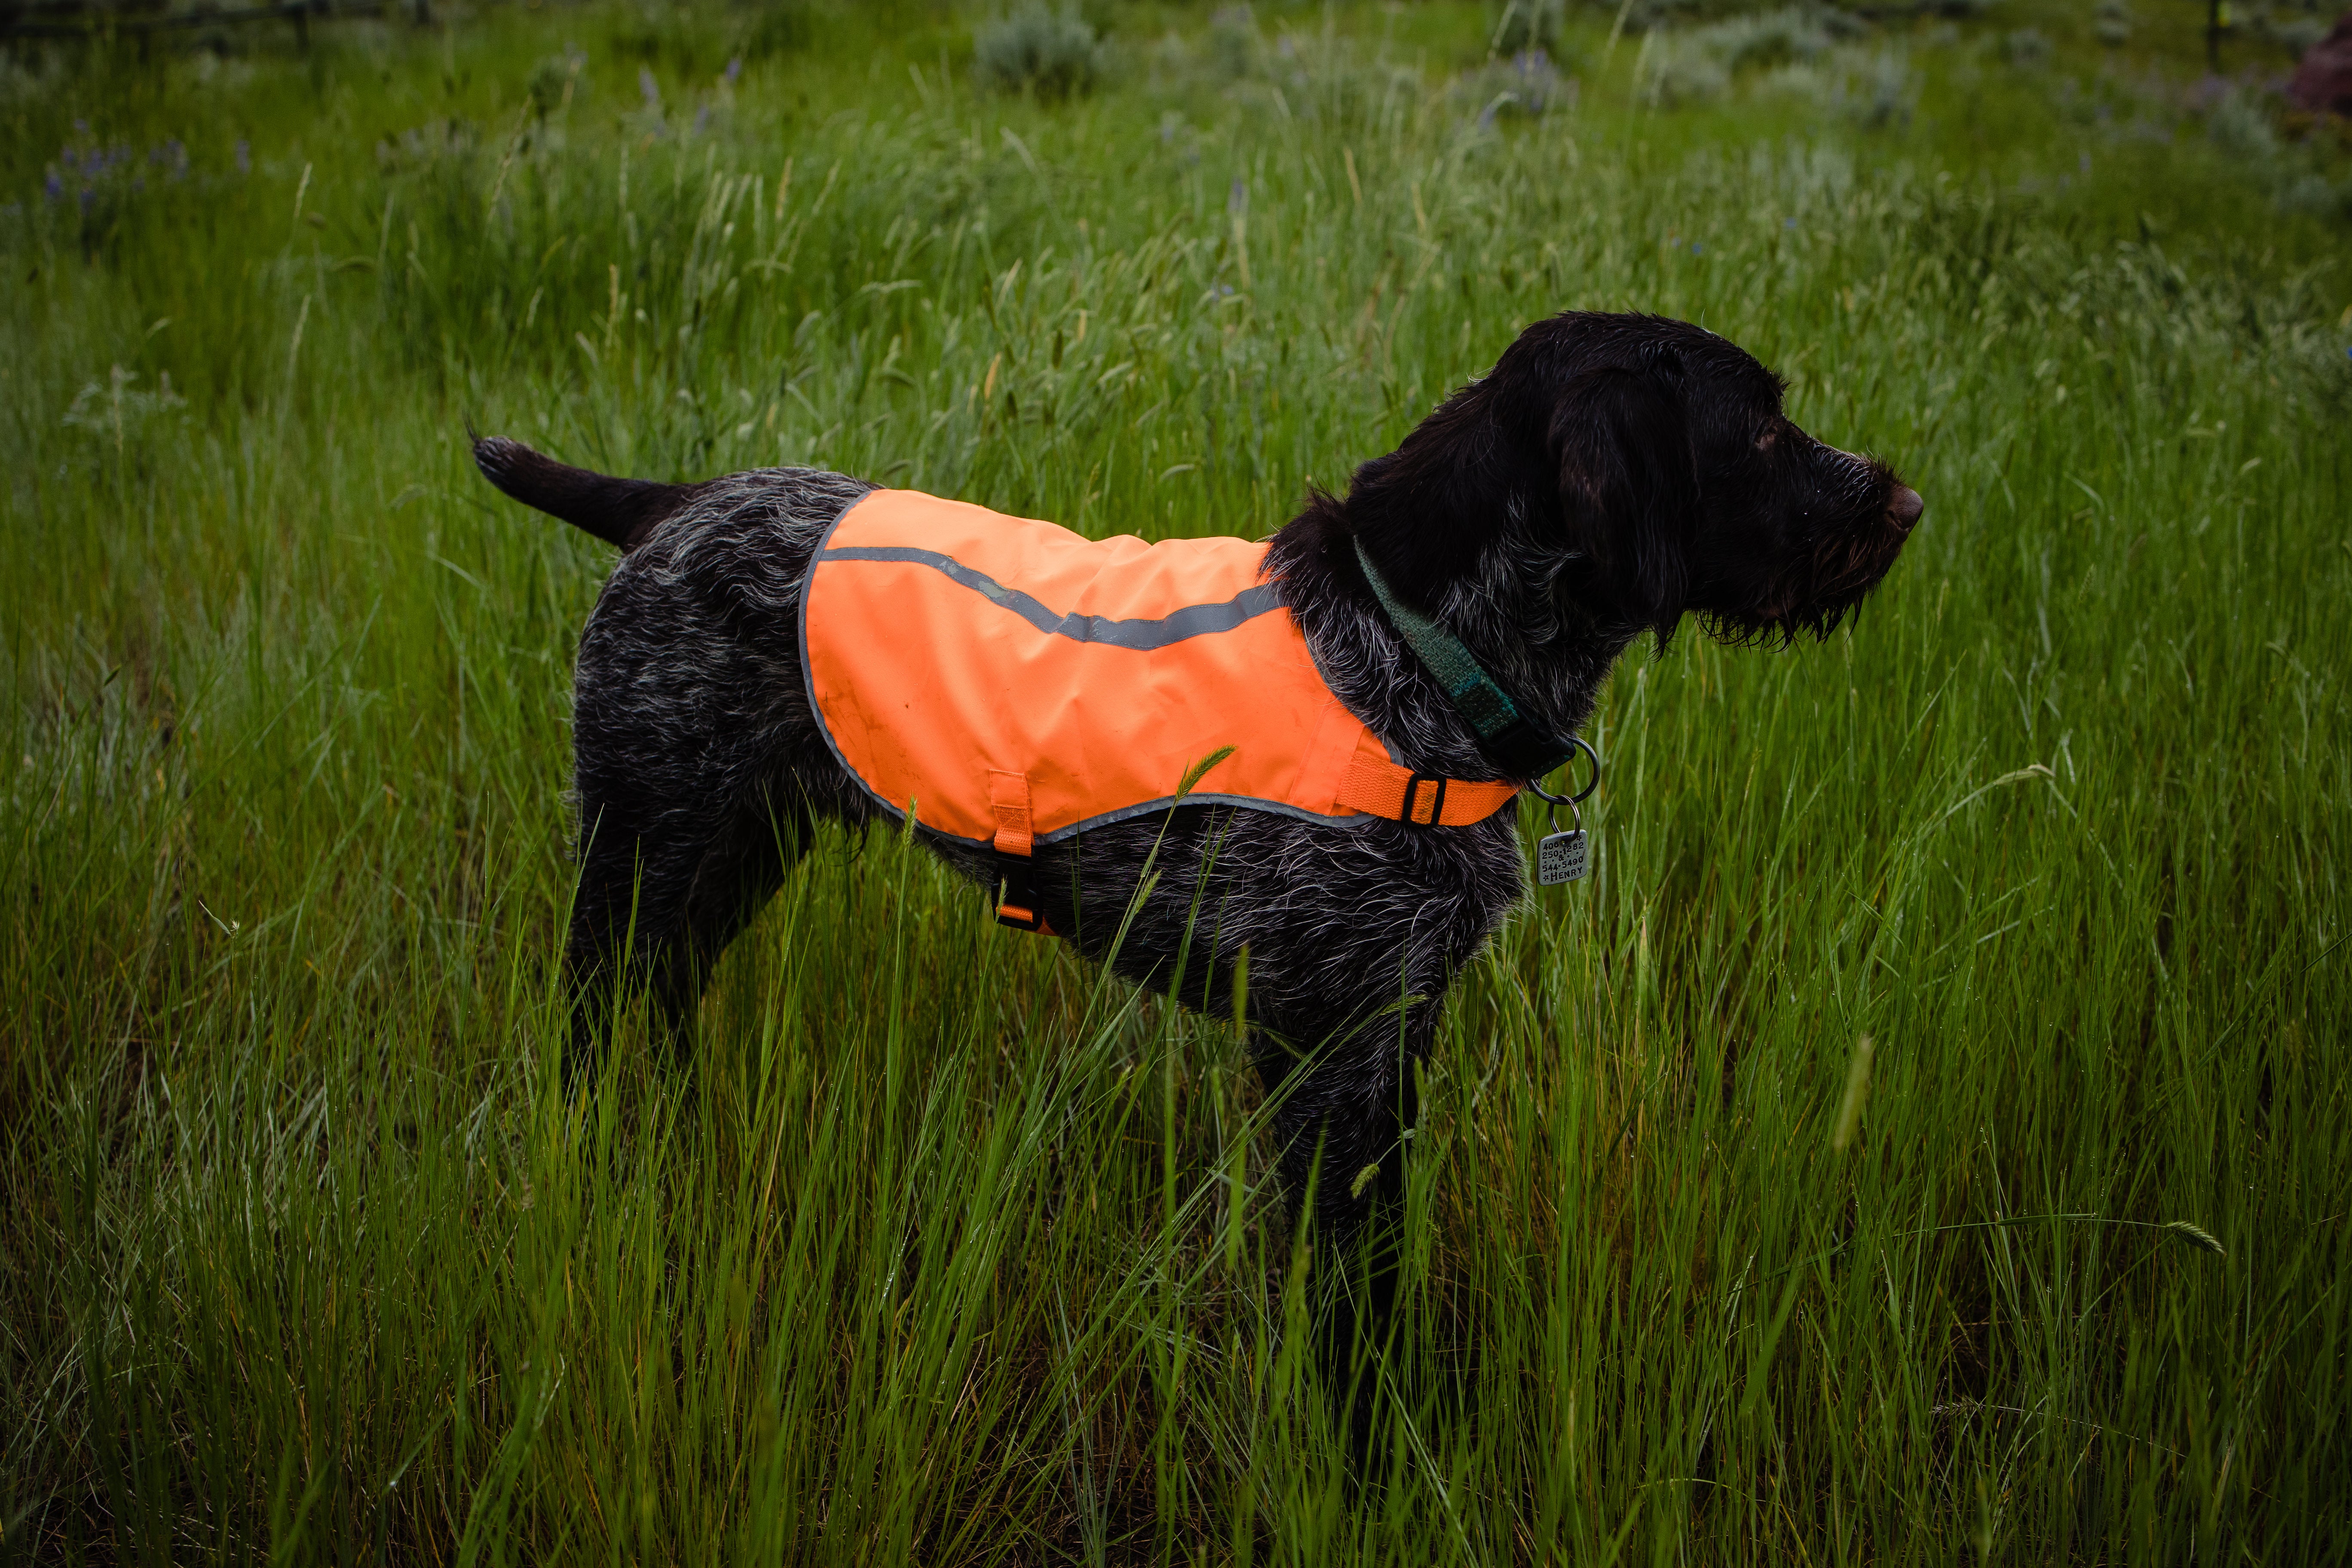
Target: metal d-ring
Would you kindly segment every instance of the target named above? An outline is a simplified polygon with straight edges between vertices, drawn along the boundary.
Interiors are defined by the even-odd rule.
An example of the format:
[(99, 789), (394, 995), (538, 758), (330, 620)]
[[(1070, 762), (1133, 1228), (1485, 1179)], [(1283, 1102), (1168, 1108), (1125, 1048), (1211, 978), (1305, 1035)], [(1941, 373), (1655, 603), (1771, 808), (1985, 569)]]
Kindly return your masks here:
[(1530, 792), (1555, 806), (1565, 805), (1573, 807), (1591, 795), (1597, 787), (1601, 768), (1601, 761), (1595, 750), (1581, 738), (1570, 736), (1566, 742), (1571, 749), (1567, 761), (1571, 766), (1576, 752), (1581, 751), (1591, 762), (1591, 775), (1583, 789), (1569, 795), (1555, 795), (1542, 787), (1541, 783), (1530, 782)]

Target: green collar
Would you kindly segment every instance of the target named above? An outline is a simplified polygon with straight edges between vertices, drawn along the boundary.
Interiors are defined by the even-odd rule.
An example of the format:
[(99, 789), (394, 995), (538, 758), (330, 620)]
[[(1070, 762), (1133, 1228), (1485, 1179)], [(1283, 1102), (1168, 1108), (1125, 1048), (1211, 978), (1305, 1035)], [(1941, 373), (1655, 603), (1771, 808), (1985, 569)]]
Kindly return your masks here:
[(1563, 742), (1529, 721), (1497, 683), (1490, 678), (1462, 642), (1433, 620), (1399, 602), (1358, 536), (1353, 542), (1358, 562), (1387, 616), (1438, 682), (1453, 706), (1477, 735), (1481, 749), (1507, 777), (1533, 781), (1549, 774), (1573, 755), (1572, 742)]

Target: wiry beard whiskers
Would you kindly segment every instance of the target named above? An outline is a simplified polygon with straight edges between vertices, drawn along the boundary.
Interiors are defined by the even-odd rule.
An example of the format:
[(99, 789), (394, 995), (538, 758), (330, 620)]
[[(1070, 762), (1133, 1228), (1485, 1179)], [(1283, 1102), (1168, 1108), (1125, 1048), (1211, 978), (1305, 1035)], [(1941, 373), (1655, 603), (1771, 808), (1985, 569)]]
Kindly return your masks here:
[(1707, 610), (1696, 614), (1702, 629), (1710, 639), (1728, 647), (1782, 649), (1793, 645), (1800, 636), (1810, 633), (1816, 640), (1823, 640), (1851, 615), (1858, 615), (1859, 605), (1849, 603), (1795, 611), (1776, 617), (1731, 611)]
[(1892, 555), (1857, 531), (1840, 533), (1822, 542), (1788, 573), (1768, 583), (1752, 599), (1753, 608), (1709, 607), (1698, 615), (1709, 637), (1729, 646), (1787, 647), (1804, 633), (1822, 640), (1857, 611), (1864, 598), (1885, 574)]

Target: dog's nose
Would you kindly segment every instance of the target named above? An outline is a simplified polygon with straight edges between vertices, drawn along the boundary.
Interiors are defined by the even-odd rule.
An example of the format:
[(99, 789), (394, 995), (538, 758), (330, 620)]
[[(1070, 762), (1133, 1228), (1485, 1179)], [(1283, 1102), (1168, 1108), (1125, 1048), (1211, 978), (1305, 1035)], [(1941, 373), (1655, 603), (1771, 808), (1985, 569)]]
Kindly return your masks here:
[(1916, 524), (1924, 512), (1924, 500), (1916, 491), (1907, 487), (1897, 485), (1888, 506), (1888, 515), (1896, 526), (1907, 531)]

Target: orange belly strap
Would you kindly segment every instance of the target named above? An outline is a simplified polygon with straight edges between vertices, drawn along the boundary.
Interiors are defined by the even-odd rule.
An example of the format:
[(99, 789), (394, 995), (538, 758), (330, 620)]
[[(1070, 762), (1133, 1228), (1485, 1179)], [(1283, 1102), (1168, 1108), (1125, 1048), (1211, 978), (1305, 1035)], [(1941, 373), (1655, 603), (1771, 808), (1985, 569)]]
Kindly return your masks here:
[(1174, 804), (1181, 784), (1202, 763), (1225, 752), (1181, 797), (1335, 822), (1377, 817), (1444, 828), (1480, 823), (1512, 802), (1519, 787), (1507, 780), (1454, 781), (1406, 769), (1330, 691), (1288, 611), (1262, 575), (1267, 546), (1230, 537), (1146, 542), (1128, 535), (1093, 542), (1059, 526), (909, 491), (874, 490), (843, 512), (814, 552), (802, 600), (803, 664), (819, 727), (838, 760), (883, 808), (943, 837), (995, 850), (1005, 887), (999, 920), (1033, 931), (1045, 928), (1026, 869), (1034, 847)]

